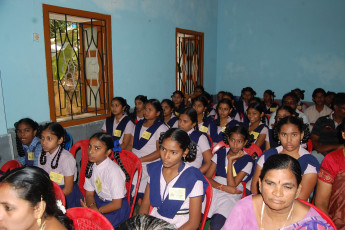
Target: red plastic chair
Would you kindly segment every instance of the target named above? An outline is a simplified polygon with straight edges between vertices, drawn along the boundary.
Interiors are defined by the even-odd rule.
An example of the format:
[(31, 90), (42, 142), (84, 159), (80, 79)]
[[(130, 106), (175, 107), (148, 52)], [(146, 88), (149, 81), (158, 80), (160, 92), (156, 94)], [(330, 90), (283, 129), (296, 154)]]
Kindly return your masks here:
[(88, 208), (80, 207), (75, 207), (77, 208), (73, 208), (67, 209), (66, 215), (73, 221), (74, 226), (75, 230), (114, 230), (114, 228), (110, 222), (109, 223), (108, 219), (98, 212), (94, 210)]
[(207, 216), (211, 205), (213, 194), (212, 186), (206, 177), (205, 178), (207, 181), (209, 185), (208, 186), (206, 190), (206, 204), (204, 212), (202, 219), (201, 224), (199, 229), (204, 229), (205, 227), (206, 222), (207, 220)]
[(213, 149), (213, 141), (210, 135), (207, 134), (207, 136), (210, 142), (211, 152)]
[(55, 194), (55, 199), (57, 200), (61, 200), (62, 204), (66, 207), (66, 201), (65, 196), (62, 190), (58, 184), (52, 181), (53, 186)]
[(323, 219), (327, 221), (327, 223), (329, 223), (335, 230), (337, 229), (334, 223), (330, 217), (321, 210), (312, 204), (306, 201), (299, 198), (298, 199), (299, 201), (315, 209), (320, 215)]
[(212, 154), (213, 154), (219, 150), (224, 147), (227, 148), (230, 146), (224, 143), (226, 142), (223, 141), (218, 142), (215, 146), (214, 146), (212, 150)]
[(86, 168), (88, 161), (88, 154), (89, 140), (87, 139), (85, 140), (81, 140), (77, 142), (71, 147), (70, 152), (75, 158), (76, 153), (78, 149), (81, 149), (81, 155), (82, 153), (81, 160), (80, 171), (79, 178), (79, 182), (78, 184), (79, 188), (85, 198), (85, 190), (83, 186), (84, 186), (85, 180), (85, 174)]
[(308, 139), (307, 144), (306, 142), (307, 146), (307, 149), (309, 153), (311, 153), (313, 149), (313, 147), (311, 139)]
[(0, 171), (4, 172), (5, 173), (14, 169), (22, 166), (20, 162), (16, 160), (9, 160), (11, 161), (7, 161), (0, 169)]
[[(130, 177), (130, 181), (126, 182), (126, 187), (127, 193), (126, 195), (128, 199), (129, 204), (131, 208), (130, 216), (131, 218), (135, 207), (135, 203), (138, 191), (141, 178), (142, 174), (142, 165), (139, 158), (133, 153), (129, 151), (125, 150), (122, 150), (119, 154), (122, 162), (127, 172), (129, 173)], [(131, 192), (131, 188), (134, 175), (136, 171), (138, 172), (138, 176), (136, 184), (134, 198), (131, 206), (131, 203), (130, 205)], [(115, 159), (113, 160), (117, 163)]]
[(258, 157), (262, 154), (262, 152), (261, 148), (260, 148), (254, 143), (253, 142), (249, 148), (244, 148), (244, 151), (250, 155), (251, 156), (255, 153), (256, 153)]

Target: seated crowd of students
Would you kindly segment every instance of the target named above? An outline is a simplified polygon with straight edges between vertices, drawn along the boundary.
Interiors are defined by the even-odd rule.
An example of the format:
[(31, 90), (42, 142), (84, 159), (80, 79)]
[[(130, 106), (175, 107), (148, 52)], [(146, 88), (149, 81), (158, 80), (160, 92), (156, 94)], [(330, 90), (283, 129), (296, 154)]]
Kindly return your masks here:
[[(345, 150), (344, 146), (345, 132), (345, 93), (327, 93), (321, 88), (316, 89), (312, 95), (315, 105), (309, 106), (301, 101), (304, 97), (304, 91), (299, 89), (292, 90), (284, 95), (280, 104), (274, 100), (276, 94), (271, 90), (265, 90), (262, 100), (256, 97), (256, 92), (250, 87), (243, 88), (239, 100), (229, 92), (220, 91), (217, 95), (217, 104), (213, 104), (210, 96), (201, 86), (197, 86), (193, 95), (187, 99), (181, 91), (175, 91), (170, 98), (159, 101), (139, 94), (135, 99), (135, 107), (133, 113), (129, 112), (129, 106), (123, 97), (114, 97), (111, 102), (111, 116), (106, 119), (99, 133), (90, 134), (88, 154), (89, 161), (85, 173), (85, 198), (77, 186), (78, 174), (75, 158), (64, 148), (68, 137), (64, 128), (59, 123), (51, 123), (41, 126), (29, 118), (22, 119), (15, 123), (17, 149), (20, 163), (25, 166), (36, 166), (44, 170), (54, 182), (60, 186), (66, 198), (67, 208), (84, 206), (101, 213), (117, 228), (129, 218), (130, 209), (126, 195), (125, 183), (130, 180), (119, 156), (120, 149), (131, 151), (140, 159), (143, 168), (138, 194), (139, 214), (149, 214), (165, 221), (180, 229), (195, 229), (199, 227), (206, 201), (205, 192), (210, 182), (213, 192), (211, 205), (207, 216), (210, 220), (210, 229), (295, 229), (296, 223), (307, 224), (316, 218), (325, 229), (332, 229), (317, 213), (296, 199), (307, 200), (315, 198), (315, 205), (331, 217), (339, 229), (345, 229)], [(244, 207), (248, 207), (254, 203), (254, 210), (249, 209), (251, 221), (242, 220), (235, 212), (242, 212), (246, 215)], [(0, 178), (0, 191), (6, 182), (8, 175)], [(332, 100), (325, 100), (329, 94)], [(116, 159), (116, 164), (109, 156)], [(254, 194), (243, 199), (245, 195)], [(5, 202), (1, 196), (0, 203)], [(0, 217), (0, 228), (3, 223)], [(222, 146), (213, 150), (214, 146)]]

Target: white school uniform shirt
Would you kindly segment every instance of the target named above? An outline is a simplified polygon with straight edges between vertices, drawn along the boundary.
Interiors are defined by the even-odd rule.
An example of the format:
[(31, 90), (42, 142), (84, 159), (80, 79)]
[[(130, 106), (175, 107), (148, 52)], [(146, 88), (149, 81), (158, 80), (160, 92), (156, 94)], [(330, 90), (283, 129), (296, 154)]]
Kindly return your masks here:
[[(59, 147), (55, 150), (53, 154), (46, 152), (46, 164), (42, 166), (39, 159), (38, 161), (38, 167), (42, 168), (44, 170), (49, 174), (51, 179), (59, 185), (64, 185), (64, 177), (73, 176), (74, 176), (74, 181), (76, 181), (77, 177), (77, 170), (76, 163), (75, 159), (71, 153), (64, 149), (62, 151), (59, 159), (58, 166), (56, 169), (52, 169), (51, 164), (51, 162), (61, 147)], [(58, 177), (51, 177), (56, 173), (62, 175), (63, 175), (62, 180)], [(55, 164), (56, 158), (54, 161), (54, 166)], [(41, 153), (39, 157), (40, 160)]]
[[(219, 214), (227, 218), (230, 213), (232, 209), (241, 198), (243, 194), (230, 194), (224, 191), (215, 188), (211, 188), (213, 189), (213, 196), (211, 204), (208, 215), (209, 219), (210, 218), (215, 214)], [(246, 180), (248, 176), (251, 172), (253, 167), (253, 163), (252, 162), (248, 162), (246, 166), (241, 170), (247, 174), (242, 180)], [(215, 176), (214, 179), (217, 182), (224, 185), (227, 185), (227, 178), (226, 178), (219, 176)], [(244, 190), (242, 183), (241, 183), (237, 186), (237, 190), (242, 191)], [(217, 165), (217, 154), (213, 154), (215, 155), (212, 158), (212, 162), (216, 163)], [(228, 160), (226, 156), (225, 161), (225, 166), (228, 166)], [(230, 148), (226, 148), (226, 152), (227, 152), (231, 149)], [(203, 207), (205, 207), (205, 202), (203, 202)], [(245, 154), (247, 154), (246, 151)]]
[[(187, 162), (185, 163), (191, 166), (195, 166), (193, 167), (200, 168), (202, 165), (203, 159), (203, 155), (202, 153), (206, 151), (211, 149), (209, 144), (208, 139), (205, 135), (201, 135), (197, 144), (197, 152), (196, 159), (192, 162)], [(191, 130), (187, 132), (189, 136), (194, 130), (195, 129), (191, 129)]]
[[(306, 124), (308, 124), (309, 126), (310, 123), (308, 118), (304, 113), (297, 109), (295, 111), (297, 112), (298, 116), (298, 117), (303, 119), (303, 123)], [(272, 113), (271, 112), (269, 123), (269, 127), (272, 128), (275, 123), (276, 112), (278, 112), (276, 111)]]
[[(169, 128), (178, 128), (178, 120), (176, 120), (172, 127)], [(170, 120), (175, 117), (176, 117), (174, 113), (172, 113), (172, 114), (169, 120)]]
[[(121, 144), (123, 143), (123, 139), (125, 134), (132, 134), (135, 126), (133, 122), (130, 120), (129, 119), (128, 123), (127, 123), (122, 135), (121, 136), (120, 140), (119, 141), (120, 145)], [(113, 132), (115, 131), (117, 127), (124, 117), (128, 116), (127, 115), (123, 115), (125, 116), (122, 116), (118, 123), (116, 122), (116, 118), (114, 118), (113, 128)], [(102, 128), (102, 130), (105, 130), (106, 132), (106, 121), (104, 121)]]
[[(309, 163), (307, 167), (302, 173), (302, 175), (309, 174), (316, 174), (318, 173), (317, 168), (310, 164)], [(300, 145), (299, 152), (300, 157), (306, 154), (311, 154), (305, 149), (304, 149), (302, 145)], [(262, 168), (265, 162), (265, 157), (260, 157), (257, 162), (257, 166), (258, 165)], [(283, 146), (279, 146), (275, 149), (277, 149), (278, 154), (282, 152), (283, 150)]]
[[(269, 131), (267, 127), (265, 126), (261, 131), (259, 134), (265, 134), (266, 135), (265, 140), (267, 142), (269, 142)], [(259, 126), (263, 124), (261, 121), (259, 124)], [(257, 139), (256, 139), (254, 143), (256, 143)], [(251, 124), (252, 123), (249, 123), (249, 127)]]
[[(162, 216), (158, 213), (158, 211), (156, 207), (154, 207), (150, 215), (164, 220), (169, 223), (175, 225), (176, 228), (179, 228), (189, 220), (189, 213), (183, 215), (181, 214), (177, 215), (172, 219)], [(165, 180), (161, 169), (160, 182), (160, 196), (162, 200), (165, 200), (169, 193), (169, 189), (172, 188), (180, 176), (187, 168), (192, 167), (186, 164), (183, 170), (172, 180), (167, 184)], [(201, 180), (197, 180), (192, 190), (188, 196), (186, 198), (180, 209), (189, 209), (190, 199), (191, 198), (201, 196), (204, 194), (203, 186), (203, 182)], [(149, 178), (148, 183), (150, 183), (150, 179)]]
[[(126, 177), (120, 166), (118, 165), (110, 159), (107, 158), (97, 166), (95, 162), (92, 166), (92, 170), (93, 169), (91, 178), (85, 178), (84, 189), (87, 191), (95, 191), (100, 198), (104, 200), (111, 201), (114, 199), (121, 199), (125, 197), (127, 192), (125, 187)], [(96, 187), (98, 177), (101, 183), (101, 186)], [(96, 189), (99, 188), (100, 190)]]
[[(148, 155), (157, 150), (156, 142), (159, 140), (160, 134), (163, 132), (167, 132), (168, 128), (163, 122), (162, 124), (151, 137), (149, 141), (139, 150), (138, 150), (133, 147), (132, 152), (137, 155), (138, 158), (144, 157), (144, 156)], [(146, 186), (148, 178), (148, 174), (146, 166), (148, 164), (152, 162), (142, 162), (142, 176), (138, 192), (140, 193), (144, 193)], [(142, 126), (139, 137), (143, 136), (141, 135), (150, 127), (146, 127)], [(132, 183), (136, 184), (137, 174), (135, 174), (135, 176)], [(134, 138), (134, 134), (135, 130), (134, 128), (132, 135)], [(155, 161), (160, 160), (159, 158)]]

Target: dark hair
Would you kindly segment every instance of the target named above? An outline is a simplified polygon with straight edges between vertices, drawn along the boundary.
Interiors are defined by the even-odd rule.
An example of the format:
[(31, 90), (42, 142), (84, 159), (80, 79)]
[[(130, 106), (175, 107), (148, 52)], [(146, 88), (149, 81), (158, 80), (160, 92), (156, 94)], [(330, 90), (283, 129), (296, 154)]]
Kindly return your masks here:
[(182, 114), (186, 114), (190, 119), (193, 122), (191, 123), (196, 123), (196, 125), (194, 127), (195, 130), (198, 130), (198, 126), (197, 113), (195, 109), (193, 108), (186, 108), (183, 112)]
[[(112, 136), (109, 134), (101, 132), (98, 132), (94, 134), (88, 139), (90, 140), (94, 138), (100, 141), (105, 144), (106, 148), (106, 150), (113, 150), (114, 146), (114, 144)], [(120, 152), (116, 151), (114, 152), (113, 153), (114, 157), (120, 167), (125, 174), (126, 178), (126, 182), (130, 180), (130, 176), (123, 165), (123, 164), (120, 158), (119, 153)], [(93, 167), (93, 163), (89, 161), (88, 162), (85, 172), (85, 177), (87, 178), (91, 178), (93, 170), (92, 165)]]
[(204, 91), (202, 95), (207, 99), (208, 103), (209, 101), (212, 102), (212, 97), (209, 93), (205, 91), (205, 93)]
[(5, 174), (0, 180), (1, 184), (7, 183), (13, 188), (14, 188), (19, 198), (28, 201), (33, 208), (41, 202), (41, 198), (46, 204), (46, 209), (45, 207), (44, 217), (53, 217), (57, 218), (59, 222), (65, 226), (66, 228), (71, 230), (74, 229), (73, 222), (66, 216), (62, 212), (57, 206), (56, 201), (53, 185), (47, 172), (42, 169), (37, 167), (25, 166), (26, 167), (17, 168), (10, 171)]
[(273, 101), (275, 97), (275, 93), (271, 90), (269, 89), (265, 91), (264, 94), (267, 94), (271, 96)]
[(232, 109), (233, 109), (232, 101), (228, 99), (223, 99), (218, 102), (220, 103), (218, 103), (216, 108), (217, 118), (216, 123), (218, 127), (220, 124), (220, 118), (218, 110), (221, 103), (222, 104), (227, 104), (231, 110)]
[(297, 186), (299, 186), (301, 182), (302, 178), (302, 173), (300, 165), (298, 161), (294, 158), (286, 154), (276, 154), (271, 156), (266, 160), (264, 164), (260, 175), (259, 178), (260, 178), (262, 182), (267, 172), (271, 170), (288, 169), (290, 169), (292, 173), (293, 173), (295, 177), (297, 182)]
[(205, 122), (207, 118), (208, 114), (207, 110), (208, 106), (208, 102), (206, 98), (205, 99), (204, 95), (200, 95), (196, 97), (192, 100), (192, 105), (194, 105), (194, 103), (198, 101), (201, 102), (206, 109), (203, 115), (203, 122)]
[(126, 99), (125, 99), (122, 97), (115, 97), (110, 101), (112, 102), (116, 100), (117, 101), (121, 104), (121, 106), (125, 108), (124, 111), (126, 113), (128, 113), (130, 109), (130, 107), (127, 103)]
[(292, 92), (288, 92), (290, 93), (285, 94), (282, 99), (282, 104), (284, 104), (284, 102), (287, 97), (291, 97), (295, 100), (296, 104), (299, 102), (299, 97), (295, 94), (297, 93)]
[[(135, 101), (138, 100), (142, 101), (144, 105), (147, 101), (147, 97), (143, 95), (138, 95), (135, 97)], [(132, 112), (131, 117), (133, 117), (135, 120), (137, 116), (136, 106), (135, 108), (134, 106), (133, 114)]]
[(302, 143), (306, 143), (310, 137), (310, 133), (309, 128), (307, 124), (304, 124), (302, 119), (294, 116), (289, 116), (282, 118), (274, 127), (274, 138), (278, 140), (279, 140), (279, 134), (283, 125), (290, 124), (296, 125), (298, 129), (301, 133), (304, 132), (304, 137), (303, 135)]
[(326, 91), (328, 92), (324, 95), (326, 96), (330, 96), (331, 95), (335, 96), (336, 94), (337, 93), (330, 91)]
[(115, 229), (118, 230), (129, 230), (127, 229), (136, 230), (176, 230), (175, 226), (161, 219), (154, 217), (150, 215), (137, 215), (128, 219)]
[[(304, 97), (305, 90), (302, 90), (298, 88), (295, 89), (290, 92), (294, 92), (298, 91), (301, 96), (300, 99), (302, 99), (303, 101)], [(295, 93), (297, 95), (298, 99), (300, 97)]]
[(217, 95), (221, 94), (225, 94), (227, 92), (223, 91), (219, 91), (217, 94)]
[(342, 122), (341, 122), (337, 128), (338, 132), (338, 137), (341, 144), (342, 142), (345, 146), (345, 139), (343, 139), (342, 134), (342, 132), (345, 132), (345, 117)]
[(22, 118), (24, 119), (20, 119), (18, 122), (14, 123), (15, 130), (16, 134), (16, 145), (18, 153), (19, 156), (21, 157), (25, 156), (25, 152), (23, 148), (22, 143), (20, 139), (17, 134), (18, 129), (19, 125), (23, 123), (31, 127), (35, 132), (36, 129), (36, 136), (39, 136), (39, 127), (38, 123), (33, 120), (29, 118)]
[(345, 93), (337, 93), (334, 97), (333, 102), (333, 106), (340, 106), (345, 104)]
[(231, 100), (234, 100), (235, 99), (234, 95), (230, 92), (224, 92), (223, 99), (224, 97), (225, 96), (230, 97)]
[(253, 141), (253, 136), (249, 134), (248, 129), (241, 125), (237, 126), (229, 127), (231, 126), (226, 127), (226, 128), (223, 135), (223, 141), (228, 145), (229, 145), (229, 141), (228, 141), (232, 134), (237, 133), (242, 135), (245, 141), (247, 141), (246, 145), (243, 147), (248, 148), (251, 146), (251, 145)]
[[(58, 140), (62, 138), (64, 139), (60, 145), (58, 152), (54, 157), (51, 162), (51, 167), (52, 169), (56, 169), (58, 166), (60, 157), (63, 150), (66, 142), (67, 136), (66, 130), (58, 123), (54, 122), (50, 122), (50, 123), (45, 124), (42, 129), (42, 132), (46, 130), (49, 130), (49, 132), (56, 136)], [(45, 165), (47, 160), (46, 153), (42, 147), (42, 150), (40, 158), (40, 163), (41, 165)], [(54, 163), (55, 160), (55, 165)]]
[(321, 88), (317, 88), (313, 91), (312, 96), (312, 98), (315, 98), (316, 96), (316, 94), (321, 93), (322, 93), (324, 97), (326, 94), (325, 90)]
[[(264, 108), (261, 102), (253, 102), (255, 103), (250, 103), (248, 106), (247, 111), (248, 113), (249, 109), (253, 109), (257, 110), (260, 114), (261, 117), (261, 114), (265, 112)], [(265, 122), (265, 117), (264, 116), (261, 118), (261, 122), (265, 123), (263, 122)]]
[(250, 105), (252, 103), (260, 103), (261, 105), (261, 99), (258, 97), (252, 97), (249, 101)]
[(184, 100), (185, 97), (182, 91), (178, 90), (177, 90), (175, 91), (174, 91), (171, 97), (172, 97), (176, 94), (180, 95)]
[(172, 100), (168, 99), (163, 99), (161, 103), (162, 106), (163, 103), (167, 103), (168, 106), (172, 109), (174, 109), (174, 104)]
[(280, 106), (276, 111), (276, 115), (275, 120), (276, 122), (274, 123), (277, 123), (277, 115), (280, 110), (284, 110), (288, 112), (292, 116), (298, 117), (299, 116), (297, 112), (295, 112), (297, 111), (293, 109), (289, 106), (284, 105)]
[(152, 104), (158, 113), (159, 111), (160, 113), (160, 115), (158, 117), (159, 120), (164, 120), (164, 116), (162, 107), (160, 102), (156, 99), (149, 99), (145, 104), (145, 105), (148, 104)]
[(170, 138), (178, 143), (181, 149), (185, 151), (188, 147), (189, 151), (187, 155), (184, 159), (184, 161), (191, 162), (195, 160), (197, 152), (197, 148), (195, 143), (191, 140), (187, 132), (179, 128), (172, 128), (170, 129), (164, 133), (162, 133), (159, 139), (159, 144), (162, 145), (163, 141), (166, 139)]
[(197, 85), (194, 90), (195, 92), (196, 89), (200, 89), (203, 94), (205, 91), (203, 86), (199, 85)]
[(253, 90), (254, 89), (250, 87), (246, 87), (242, 89), (241, 92), (241, 96), (244, 92), (248, 92), (247, 91), (251, 93), (252, 96), (255, 96), (256, 94), (257, 93)]

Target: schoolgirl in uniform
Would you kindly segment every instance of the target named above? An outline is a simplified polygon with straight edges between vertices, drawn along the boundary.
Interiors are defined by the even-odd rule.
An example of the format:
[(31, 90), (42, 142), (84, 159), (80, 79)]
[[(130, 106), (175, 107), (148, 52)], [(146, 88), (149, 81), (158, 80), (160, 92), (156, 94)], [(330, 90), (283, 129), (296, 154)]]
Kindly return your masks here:
[(274, 100), (275, 96), (275, 93), (271, 90), (269, 89), (265, 91), (263, 96), (264, 112), (264, 113), (269, 115), (270, 114), (276, 111), (279, 106)]
[(82, 195), (77, 184), (75, 183), (77, 179), (77, 170), (76, 163), (75, 159), (71, 153), (64, 149), (65, 142), (66, 138), (66, 132), (64, 128), (58, 123), (51, 122), (45, 125), (42, 129), (41, 135), (41, 139), (42, 151), (39, 158), (38, 166), (44, 170), (48, 173), (52, 181), (56, 183), (61, 187), (63, 192), (66, 197), (66, 202), (67, 208), (80, 207), (80, 201), (79, 201), (82, 197)]
[(174, 113), (174, 103), (169, 99), (164, 99), (161, 103), (163, 111), (163, 122), (170, 128), (177, 128), (178, 126), (178, 118)]
[(139, 95), (135, 97), (135, 107), (133, 112), (130, 116), (133, 123), (135, 124), (139, 123), (137, 122), (144, 119), (144, 108), (145, 104), (147, 101), (147, 97), (143, 95)]
[(231, 127), (239, 124), (239, 122), (235, 120), (233, 120), (230, 116), (230, 114), (233, 108), (231, 101), (227, 99), (223, 99), (218, 103), (217, 112), (217, 119), (212, 121), (209, 125), (208, 132), (213, 142), (214, 147), (216, 144), (224, 139), (223, 134), (225, 130), (225, 128), (229, 126)]
[(129, 116), (127, 115), (129, 111), (129, 106), (124, 98), (120, 97), (114, 97), (111, 102), (111, 116), (107, 117), (102, 127), (102, 131), (109, 134), (113, 136), (113, 140), (119, 140), (120, 145), (122, 149), (126, 150), (131, 151), (132, 133), (134, 129), (134, 124), (131, 120)]
[(256, 94), (256, 93), (251, 87), (247, 87), (242, 89), (241, 94), (240, 100), (237, 102), (235, 106), (238, 113), (240, 114), (241, 120), (242, 122), (243, 117), (246, 116), (246, 111), (247, 111), (250, 99), (254, 97)]
[(211, 163), (212, 154), (211, 149), (210, 142), (206, 134), (199, 131), (197, 123), (197, 112), (192, 108), (187, 108), (184, 112), (180, 114), (178, 125), (179, 128), (187, 132), (192, 141), (196, 144), (197, 148), (197, 152), (196, 159), (192, 162), (187, 164), (195, 167), (200, 169), (203, 174), (207, 171)]
[[(232, 112), (230, 113), (230, 117), (233, 119), (237, 120), (238, 122), (242, 122), (241, 114), (238, 112), (236, 106), (233, 106)], [(227, 99), (231, 101), (232, 103), (232, 105), (236, 105), (235, 99), (234, 95), (230, 92), (225, 92), (223, 95), (223, 99)]]
[(203, 95), (199, 95), (192, 101), (192, 105), (193, 109), (195, 109), (197, 113), (197, 122), (199, 131), (200, 131), (207, 134), (209, 123), (214, 119), (210, 116), (208, 116), (207, 110), (208, 104), (207, 100)]
[(210, 226), (212, 230), (221, 229), (225, 222), (227, 217), (238, 200), (240, 200), (244, 189), (241, 182), (246, 182), (250, 180), (253, 165), (254, 165), (252, 157), (243, 151), (244, 146), (248, 147), (251, 143), (250, 136), (246, 128), (240, 125), (241, 126), (227, 127), (224, 134), (224, 143), (229, 144), (229, 148), (223, 148), (217, 151), (212, 158), (212, 162), (210, 167), (206, 174), (206, 176), (209, 180), (213, 188), (213, 196), (211, 206), (208, 215), (211, 220), (211, 224)]
[(172, 95), (171, 97), (173, 102), (174, 102), (174, 111), (176, 116), (180, 116), (178, 115), (183, 112), (185, 109), (186, 108), (184, 100), (185, 98), (184, 93), (183, 95), (182, 91), (176, 90)]
[(160, 153), (161, 161), (155, 162), (148, 165), (149, 181), (145, 191), (145, 195), (138, 214), (149, 214), (150, 205), (153, 209), (150, 215), (164, 220), (176, 226), (176, 228), (183, 230), (184, 229), (192, 230), (198, 228), (201, 220), (201, 205), (208, 183), (200, 171), (194, 167), (185, 164), (185, 161), (189, 162), (194, 160), (196, 153), (196, 147), (191, 141), (186, 132), (180, 129), (173, 128), (167, 131), (160, 139)]
[(114, 150), (114, 157), (118, 164), (111, 160), (109, 157), (114, 147), (114, 143), (111, 135), (99, 132), (90, 137), (88, 153), (89, 161), (85, 173), (85, 181), (84, 185), (85, 193), (85, 202), (81, 200), (82, 207), (90, 208), (102, 214), (109, 220), (112, 225), (116, 228), (124, 221), (129, 218), (130, 209), (126, 195), (126, 189), (125, 184), (130, 178), (122, 163), (118, 152)]
[(251, 135), (253, 135), (254, 140), (254, 143), (264, 151), (269, 149), (270, 147), (268, 126), (264, 123), (264, 119), (265, 115), (264, 113), (264, 109), (260, 102), (257, 102), (249, 104), (247, 112), (247, 115), (249, 123), (245, 123), (245, 126), (248, 127), (248, 130)]
[(301, 111), (302, 112), (304, 112), (309, 106), (309, 105), (301, 101), (305, 98), (304, 97), (305, 90), (302, 90), (298, 88), (295, 89), (290, 92), (294, 92), (297, 96), (298, 98), (297, 109)]
[[(151, 99), (146, 102), (145, 106), (144, 115), (145, 119), (138, 122), (136, 126), (132, 135), (133, 137), (133, 147), (132, 152), (138, 156), (142, 163), (142, 167), (143, 167), (141, 180), (139, 188), (138, 197), (142, 199), (147, 182), (148, 176), (146, 168), (146, 165), (151, 162), (155, 161), (159, 159), (159, 139), (160, 133), (167, 131), (168, 127), (162, 122), (162, 115), (163, 113), (161, 105), (159, 101), (155, 99)], [(134, 178), (133, 181), (137, 181)]]
[(38, 165), (39, 154), (41, 153), (42, 149), (41, 142), (37, 135), (39, 127), (38, 123), (29, 118), (23, 118), (14, 124), (15, 128), (16, 136), (16, 145), (18, 153), (18, 161), (23, 165), (34, 166)]
[(257, 161), (256, 169), (253, 177), (251, 186), (251, 190), (254, 195), (258, 193), (257, 185), (258, 179), (262, 169), (264, 162), (272, 155), (282, 153), (286, 154), (298, 160), (301, 166), (302, 172), (302, 189), (299, 195), (299, 198), (307, 200), (312, 192), (316, 184), (317, 180), (317, 174), (319, 170), (320, 165), (316, 158), (312, 155), (306, 150), (302, 147), (302, 143), (305, 143), (308, 139), (310, 134), (308, 125), (304, 124), (302, 120), (296, 117), (292, 116), (287, 116), (289, 117), (282, 118), (275, 126), (274, 134), (279, 138), (281, 145), (275, 148), (271, 148), (262, 154)]

